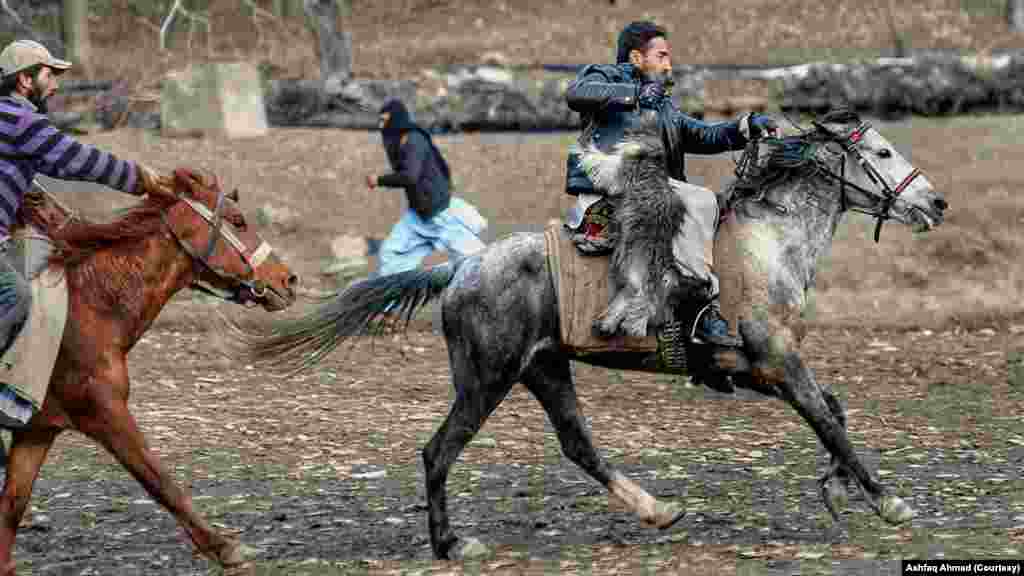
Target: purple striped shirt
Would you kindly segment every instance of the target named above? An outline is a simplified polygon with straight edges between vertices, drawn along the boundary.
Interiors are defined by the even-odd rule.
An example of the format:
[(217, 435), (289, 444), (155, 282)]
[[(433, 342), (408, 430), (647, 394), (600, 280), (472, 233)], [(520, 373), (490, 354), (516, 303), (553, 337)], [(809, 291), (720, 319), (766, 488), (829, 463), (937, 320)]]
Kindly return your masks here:
[(136, 163), (119, 159), (113, 155), (77, 141), (56, 129), (46, 115), (40, 114), (28, 100), (18, 96), (0, 97), (0, 239), (7, 238), (28, 189), (38, 172), (58, 179), (91, 181), (132, 194), (136, 188), (137, 170)]

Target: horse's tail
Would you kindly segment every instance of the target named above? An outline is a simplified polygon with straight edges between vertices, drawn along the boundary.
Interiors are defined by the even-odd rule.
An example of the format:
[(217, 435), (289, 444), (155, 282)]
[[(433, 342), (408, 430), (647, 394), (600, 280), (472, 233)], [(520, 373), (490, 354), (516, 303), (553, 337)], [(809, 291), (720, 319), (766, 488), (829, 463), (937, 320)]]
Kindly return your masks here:
[(333, 350), (345, 339), (355, 335), (379, 333), (389, 322), (381, 321), (385, 314), (396, 319), (398, 323), (407, 327), (417, 311), (439, 295), (452, 280), (461, 261), (454, 260), (426, 269), (418, 269), (360, 281), (335, 294), (325, 297), (326, 302), (302, 317), (273, 322), (268, 327), (256, 328), (242, 327), (231, 321), (227, 321), (231, 342), (243, 344), (241, 352), (249, 362), (274, 365), (299, 371), (313, 365)]

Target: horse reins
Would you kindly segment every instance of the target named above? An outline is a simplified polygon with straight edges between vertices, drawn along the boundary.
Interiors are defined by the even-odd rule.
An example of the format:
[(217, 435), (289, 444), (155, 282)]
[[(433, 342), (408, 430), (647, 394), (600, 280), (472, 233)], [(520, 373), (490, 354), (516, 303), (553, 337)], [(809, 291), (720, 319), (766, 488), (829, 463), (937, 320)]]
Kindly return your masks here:
[(219, 290), (200, 280), (193, 282), (193, 287), (200, 291), (225, 300), (242, 304), (263, 297), (266, 293), (267, 287), (265, 283), (257, 279), (249, 280), (236, 276), (216, 267), (209, 263), (219, 241), (222, 237), (238, 254), (247, 267), (248, 274), (255, 276), (255, 271), (272, 253), (272, 247), (264, 240), (250, 255), (248, 247), (229, 229), (223, 226), (223, 210), (225, 195), (223, 190), (219, 190), (214, 211), (204, 205), (184, 196), (179, 196), (179, 200), (183, 202), (211, 226), (211, 234), (204, 251), (201, 255), (187, 242), (180, 237), (170, 225), (165, 213), (161, 216), (180, 248), (208, 271), (220, 279), (235, 283), (238, 287), (232, 295), (226, 296)]
[[(882, 190), (883, 196), (879, 202), (881, 209), (874, 213), (861, 210), (856, 210), (877, 218), (874, 236), (874, 241), (879, 242), (881, 228), (885, 221), (889, 219), (888, 213), (895, 201), (921, 173), (919, 169), (915, 167), (902, 180), (895, 188), (891, 187), (885, 179), (863, 154), (857, 145), (872, 127), (870, 123), (865, 121), (860, 123), (847, 137), (843, 138), (823, 124), (815, 121), (813, 125), (828, 135), (843, 148), (845, 152), (852, 154), (857, 160), (858, 164), (871, 181)], [(846, 207), (845, 187), (848, 186), (868, 196), (875, 196), (876, 194), (846, 179), (845, 174), (846, 156), (844, 155), (842, 164), (838, 175), (823, 166), (823, 172), (840, 183), (840, 200), (842, 207)]]

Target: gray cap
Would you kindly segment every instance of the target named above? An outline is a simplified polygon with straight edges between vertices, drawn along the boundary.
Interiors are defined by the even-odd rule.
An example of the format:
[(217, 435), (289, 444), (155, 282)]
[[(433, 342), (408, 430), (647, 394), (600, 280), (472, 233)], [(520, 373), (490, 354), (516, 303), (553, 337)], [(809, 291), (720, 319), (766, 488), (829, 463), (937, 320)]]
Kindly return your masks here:
[(0, 74), (5, 77), (38, 65), (49, 66), (59, 73), (68, 69), (72, 66), (71, 62), (55, 58), (44, 45), (32, 40), (16, 40), (5, 47), (0, 54)]

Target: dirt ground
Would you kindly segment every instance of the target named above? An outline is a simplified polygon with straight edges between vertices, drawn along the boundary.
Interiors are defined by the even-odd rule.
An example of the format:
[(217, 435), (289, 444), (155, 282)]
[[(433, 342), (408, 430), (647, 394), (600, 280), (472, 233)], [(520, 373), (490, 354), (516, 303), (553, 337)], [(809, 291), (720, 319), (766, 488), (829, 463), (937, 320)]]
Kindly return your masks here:
[[(808, 427), (783, 403), (749, 395), (724, 396), (669, 378), (575, 366), (581, 400), (599, 447), (614, 464), (654, 494), (686, 503), (687, 515), (667, 533), (642, 528), (563, 456), (538, 404), (517, 387), (456, 465), (449, 480), (450, 507), (455, 528), (492, 546), (493, 555), (464, 563), (430, 561), (419, 451), (446, 414), (450, 389), (445, 342), (422, 324), (406, 336), (356, 340), (309, 373), (288, 380), (226, 360), (212, 352), (216, 339), (207, 322), (212, 303), (185, 295), (173, 301), (131, 357), (134, 411), (156, 450), (213, 523), (240, 536), (263, 574), (641, 574), (645, 573), (836, 574), (896, 574), (901, 557), (1024, 557), (1024, 383), (1010, 376), (1007, 355), (1024, 352), (1020, 226), (1024, 219), (1017, 116), (877, 124), (941, 191), (952, 205), (943, 228), (916, 236), (890, 223), (878, 245), (871, 243), (871, 222), (852, 218), (840, 229), (832, 256), (822, 265), (815, 329), (805, 352), (819, 379), (830, 382), (849, 408), (851, 437), (868, 466), (920, 513), (907, 528), (886, 527), (855, 496), (841, 523), (833, 526), (817, 495), (815, 480), (825, 467), (825, 454)], [(295, 217), (262, 230), (311, 287), (330, 289), (332, 281), (318, 274), (336, 234), (384, 235), (402, 207), (399, 192), (369, 192), (359, 183), (386, 162), (374, 134), (335, 131), (275, 130), (266, 138), (244, 141), (172, 140), (130, 130), (89, 136), (84, 139), (162, 169), (184, 164), (214, 171), (228, 187), (238, 187), (250, 217), (264, 204), (291, 211)], [(20, 573), (40, 575), (188, 575), (210, 573), (207, 561), (193, 557), (180, 529), (111, 458), (75, 434), (58, 440), (35, 487), (31, 519), (15, 543)], [(567, 135), (460, 135), (437, 140), (451, 162), (458, 187), (491, 221), (491, 236), (538, 226), (566, 207), (561, 188)], [(63, 200), (88, 214), (101, 215), (126, 201), (114, 192), (54, 186)], [(733, 167), (726, 156), (690, 162), (692, 179), (715, 186)]]
[[(465, 452), (449, 480), (450, 507), (456, 529), (493, 547), (493, 555), (464, 563), (430, 561), (419, 450), (446, 413), (450, 393), (444, 341), (429, 331), (360, 342), (340, 350), (310, 374), (286, 380), (226, 362), (208, 352), (210, 334), (157, 328), (133, 351), (134, 411), (165, 463), (192, 489), (196, 504), (216, 526), (237, 534), (250, 547), (260, 574), (650, 574), (654, 573), (829, 574), (897, 574), (899, 557), (1024, 557), (1024, 428), (1020, 423), (1024, 389), (1008, 385), (1004, 354), (1008, 331), (911, 331), (821, 330), (811, 336), (807, 352), (818, 378), (832, 383), (849, 408), (851, 439), (871, 469), (920, 513), (906, 528), (887, 527), (856, 496), (840, 524), (832, 524), (817, 495), (816, 480), (828, 460), (813, 434), (785, 404), (750, 395), (724, 396), (669, 378), (610, 372), (579, 365), (575, 371), (583, 408), (600, 449), (618, 467), (657, 496), (685, 503), (687, 515), (666, 533), (641, 528), (632, 516), (610, 505), (604, 491), (564, 457), (538, 403), (517, 387)], [(70, 433), (60, 440), (36, 484), (30, 524), (19, 532), (16, 553), (25, 574), (207, 574), (207, 561), (192, 557), (183, 534), (106, 453)]]

